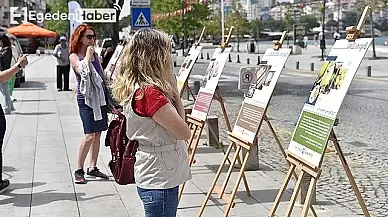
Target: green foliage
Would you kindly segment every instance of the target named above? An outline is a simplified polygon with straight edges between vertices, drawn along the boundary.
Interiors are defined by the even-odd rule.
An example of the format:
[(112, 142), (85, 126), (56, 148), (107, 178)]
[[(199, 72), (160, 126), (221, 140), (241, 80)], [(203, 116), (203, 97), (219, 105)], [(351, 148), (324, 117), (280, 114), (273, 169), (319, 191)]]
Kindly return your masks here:
[[(285, 21), (277, 20), (269, 20), (262, 23), (262, 29), (271, 29), (273, 31), (282, 31), (287, 28), (285, 26)], [(289, 30), (293, 29), (292, 28), (292, 24), (290, 28)]]
[(250, 22), (250, 26), (249, 26), (251, 31), (251, 35), (256, 38), (257, 36), (258, 38), (258, 34), (261, 30), (262, 28), (262, 22), (259, 20), (254, 20)]
[(130, 15), (123, 17), (119, 22), (119, 28), (120, 30), (127, 27), (131, 25), (132, 19), (131, 15)]
[(294, 23), (291, 13), (291, 9), (290, 5), (287, 5), (286, 8), (285, 16), (284, 21), (284, 27), (286, 30), (287, 31), (291, 31)]
[[(203, 25), (208, 19), (210, 12), (209, 8), (206, 5), (199, 4), (195, 5), (192, 5), (192, 10), (184, 15), (185, 16), (172, 14), (171, 16), (162, 20), (153, 21), (154, 27), (162, 30), (170, 34), (179, 35), (182, 33), (182, 28), (184, 28), (187, 34), (192, 32), (195, 30), (202, 29)], [(176, 11), (181, 10), (186, 7), (185, 1), (179, 0), (160, 0), (156, 1), (151, 1), (152, 14), (161, 14), (172, 13)]]
[[(68, 34), (70, 30), (69, 21), (67, 20), (48, 20), (44, 22), (45, 28), (57, 32), (58, 35), (64, 35)], [(57, 12), (62, 13), (68, 13), (68, 0), (54, 0), (47, 3), (47, 13), (53, 13)], [(109, 7), (107, 0), (83, 0), (83, 5), (80, 7), (89, 8), (104, 8)], [(110, 32), (109, 28), (111, 24), (101, 23), (89, 23), (96, 29), (98, 36), (108, 36)]]
[(342, 20), (344, 28), (345, 27), (349, 26), (353, 26), (357, 25), (359, 17), (358, 19), (358, 17), (357, 12), (353, 11), (349, 12), (345, 12), (344, 15), (344, 16)]
[(307, 25), (307, 29), (312, 29), (312, 28), (320, 26), (320, 24), (318, 22), (317, 18), (313, 15), (305, 15), (307, 16), (302, 16), (299, 21), (301, 23), (306, 23)]
[(219, 36), (221, 36), (221, 14), (218, 10), (211, 15), (210, 16), (208, 20), (203, 21), (203, 26), (206, 27), (206, 35)]
[[(54, 31), (59, 35), (63, 35), (69, 32), (70, 26), (69, 21), (55, 20), (48, 20), (44, 22), (44, 24), (45, 28)], [(53, 1), (49, 4), (47, 4), (47, 12), (52, 13), (58, 12), (61, 13), (68, 13), (67, 2), (67, 0), (56, 0), (54, 1)]]
[(245, 33), (249, 31), (249, 22), (246, 17), (247, 17), (246, 13), (242, 8), (240, 4), (237, 4), (233, 6), (232, 10), (226, 17), (226, 28), (231, 28), (229, 27), (234, 26), (233, 35), (237, 35), (237, 37), (244, 35)]

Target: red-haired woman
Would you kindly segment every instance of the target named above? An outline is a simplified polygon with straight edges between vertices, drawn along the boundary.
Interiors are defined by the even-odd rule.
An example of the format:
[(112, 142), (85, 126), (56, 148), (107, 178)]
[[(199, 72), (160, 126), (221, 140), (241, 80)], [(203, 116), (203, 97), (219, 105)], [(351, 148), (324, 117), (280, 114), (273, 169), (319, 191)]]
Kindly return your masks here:
[(94, 51), (94, 46), (96, 38), (96, 34), (94, 29), (86, 24), (80, 24), (74, 31), (70, 39), (70, 62), (72, 70), (74, 71), (77, 79), (77, 98), (80, 116), (82, 121), (85, 136), (82, 140), (79, 148), (77, 169), (75, 172), (75, 183), (80, 184), (85, 184), (86, 182), (84, 169), (84, 163), (89, 150), (90, 152), (90, 163), (87, 171), (87, 175), (92, 178), (99, 178), (108, 179), (108, 176), (98, 170), (97, 165), (96, 167), (100, 146), (100, 142), (101, 132), (107, 130), (108, 126), (106, 101), (105, 100), (103, 76), (103, 71), (97, 55)]

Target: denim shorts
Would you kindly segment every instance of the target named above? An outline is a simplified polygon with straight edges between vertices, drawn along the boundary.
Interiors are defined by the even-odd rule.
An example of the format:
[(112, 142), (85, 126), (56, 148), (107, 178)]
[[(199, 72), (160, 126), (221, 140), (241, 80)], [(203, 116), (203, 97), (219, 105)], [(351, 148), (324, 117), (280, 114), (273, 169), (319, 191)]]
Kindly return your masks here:
[(176, 217), (177, 209), (179, 201), (178, 200), (178, 196), (179, 186), (168, 189), (145, 189), (137, 187), (138, 194), (143, 203), (145, 212), (145, 217)]

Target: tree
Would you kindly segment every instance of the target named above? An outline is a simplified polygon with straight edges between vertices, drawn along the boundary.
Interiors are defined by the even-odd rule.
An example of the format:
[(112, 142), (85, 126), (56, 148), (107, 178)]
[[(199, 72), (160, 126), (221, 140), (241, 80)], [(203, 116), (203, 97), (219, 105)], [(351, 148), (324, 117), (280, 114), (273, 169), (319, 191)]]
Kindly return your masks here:
[(129, 26), (130, 24), (131, 26), (132, 19), (131, 15), (130, 15), (123, 17), (119, 22), (119, 28), (120, 30)]
[[(160, 29), (170, 34), (179, 35), (181, 35), (180, 34), (182, 30), (182, 16), (176, 16), (174, 15), (170, 17), (162, 20), (154, 20), (153, 24), (155, 28)], [(180, 0), (160, 0), (156, 1), (151, 1), (151, 7), (153, 14), (165, 14), (176, 11), (180, 10), (183, 8), (182, 1)]]
[[(69, 31), (70, 27), (70, 23), (69, 21), (61, 20), (46, 20), (48, 21), (44, 21), (44, 24), (45, 28), (55, 32), (59, 35), (65, 35), (70, 32)], [(47, 5), (47, 12), (52, 13), (59, 11), (59, 12), (68, 13), (67, 2), (67, 0), (55, 0), (48, 4)]]
[(300, 23), (305, 23), (307, 24), (306, 28), (308, 29), (312, 29), (319, 26), (320, 25), (317, 19), (314, 15), (305, 15), (307, 16), (302, 16), (299, 20)]
[(356, 25), (358, 24), (358, 20), (357, 13), (356, 11), (353, 11), (349, 12), (345, 12), (344, 15), (344, 19), (343, 17), (342, 21), (344, 27)]
[(216, 35), (217, 37), (221, 35), (221, 27), (220, 29), (221, 18), (220, 20), (221, 15), (219, 11), (213, 13), (209, 16), (208, 20), (203, 21), (202, 24), (202, 25), (206, 27), (206, 34), (210, 36), (211, 34), (213, 41)]
[(251, 34), (254, 38), (258, 38), (262, 27), (262, 22), (259, 20), (253, 20), (250, 22), (250, 26)]
[(230, 28), (232, 26), (234, 26), (234, 33), (232, 34), (237, 36), (237, 52), (239, 52), (239, 42), (240, 36), (242, 36), (248, 31), (249, 23), (249, 22), (246, 17), (247, 17), (245, 11), (242, 9), (241, 4), (235, 4), (233, 7), (231, 12), (227, 15), (226, 20), (226, 26)]
[[(48, 20), (44, 22), (45, 28), (57, 32), (58, 35), (67, 35), (70, 30), (70, 22), (67, 20)], [(63, 13), (68, 13), (67, 0), (54, 0), (47, 3), (47, 13), (54, 13), (58, 12)], [(104, 8), (108, 7), (108, 2), (105, 0), (83, 0), (81, 7), (88, 8)], [(98, 35), (103, 37), (107, 37), (110, 35), (106, 35), (107, 32), (110, 33), (109, 29), (112, 24), (100, 23), (90, 23), (88, 24), (95, 28)]]

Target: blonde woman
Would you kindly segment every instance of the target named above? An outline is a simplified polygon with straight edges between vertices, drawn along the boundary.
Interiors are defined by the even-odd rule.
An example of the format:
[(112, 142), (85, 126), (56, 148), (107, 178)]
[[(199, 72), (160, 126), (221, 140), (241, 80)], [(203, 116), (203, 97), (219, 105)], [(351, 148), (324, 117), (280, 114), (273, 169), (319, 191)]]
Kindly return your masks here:
[(125, 48), (122, 59), (121, 68), (112, 87), (113, 97), (122, 104), (127, 121), (127, 135), (130, 139), (139, 141), (139, 147), (136, 154), (135, 173), (138, 194), (143, 203), (146, 217), (176, 217), (179, 185), (189, 180), (191, 176), (185, 142), (190, 136), (190, 129), (184, 120), (185, 116), (184, 109), (177, 88), (176, 80), (173, 74), (170, 40), (167, 35), (156, 30), (150, 29), (141, 29), (134, 34), (130, 42)]

